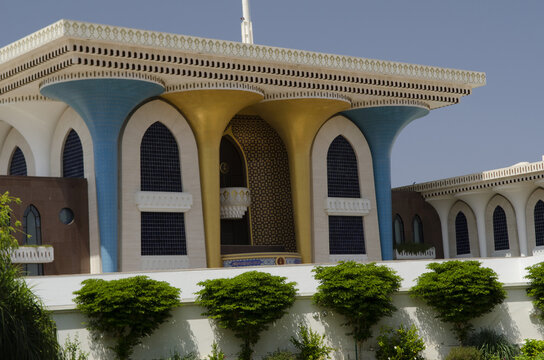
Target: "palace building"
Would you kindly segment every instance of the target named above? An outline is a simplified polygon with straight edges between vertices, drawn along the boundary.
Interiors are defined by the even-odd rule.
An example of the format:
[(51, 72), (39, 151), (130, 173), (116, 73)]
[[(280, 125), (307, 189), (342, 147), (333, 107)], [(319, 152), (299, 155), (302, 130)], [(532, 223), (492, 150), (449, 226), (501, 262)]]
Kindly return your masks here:
[[(0, 49), (0, 189), (22, 199), (22, 205), (14, 207), (13, 216), (21, 220), (30, 238), (21, 236), (21, 244), (50, 245), (44, 248), (20, 248), (16, 261), (25, 263), (29, 274), (60, 274), (305, 263), (326, 263), (344, 259), (365, 260), (390, 260), (394, 258), (390, 155), (395, 138), (407, 124), (438, 108), (455, 104), (487, 81), (484, 73), (312, 52), (62, 20)], [(492, 246), (482, 242), (483, 224), (492, 220), (488, 213), (500, 205), (506, 218), (512, 255), (526, 254), (533, 249), (509, 214), (522, 208), (505, 190), (484, 207), (455, 195), (475, 190), (460, 183), (451, 188), (412, 187), (437, 208), (443, 237), (421, 238), (434, 244), (438, 255), (493, 253)], [(452, 247), (451, 220), (456, 210), (463, 211), (470, 245)], [(441, 199), (444, 191), (455, 210), (435, 205), (434, 198)]]

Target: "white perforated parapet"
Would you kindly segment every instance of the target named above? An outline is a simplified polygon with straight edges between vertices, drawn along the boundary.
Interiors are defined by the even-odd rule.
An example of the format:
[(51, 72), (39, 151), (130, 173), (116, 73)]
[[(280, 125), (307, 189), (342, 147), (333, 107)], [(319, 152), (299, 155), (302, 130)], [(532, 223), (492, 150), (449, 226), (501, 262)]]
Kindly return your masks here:
[(140, 191), (135, 194), (135, 202), (138, 208), (142, 212), (186, 212), (191, 209), (193, 201), (191, 193), (177, 192), (152, 192)]
[(12, 263), (20, 263), (24, 264), (35, 263), (49, 263), (54, 261), (54, 251), (53, 247), (49, 246), (43, 246), (31, 247), (21, 246), (13, 251), (11, 255), (11, 259)]
[(325, 205), (325, 210), (328, 215), (345, 216), (363, 216), (368, 214), (371, 209), (371, 205), (370, 200), (366, 199), (358, 198), (336, 198), (330, 197), (326, 198)]

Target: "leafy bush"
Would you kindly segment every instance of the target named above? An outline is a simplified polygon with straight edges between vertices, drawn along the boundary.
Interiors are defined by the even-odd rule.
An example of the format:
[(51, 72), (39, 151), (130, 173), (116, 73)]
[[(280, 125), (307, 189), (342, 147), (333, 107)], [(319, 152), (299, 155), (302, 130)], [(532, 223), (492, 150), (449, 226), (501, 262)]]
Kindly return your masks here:
[(533, 356), (523, 355), (523, 354), (516, 357), (515, 356), (515, 360), (544, 360), (544, 353), (540, 353)]
[(215, 342), (212, 345), (212, 353), (208, 356), (208, 360), (223, 360), (225, 359), (225, 355)]
[(541, 320), (544, 320), (544, 262), (542, 262), (526, 268), (528, 272), (525, 278), (529, 279), (529, 286), (526, 291), (527, 291), (528, 296), (533, 297), (533, 304), (537, 310), (538, 313)]
[(263, 357), (262, 360), (296, 360), (296, 358), (294, 354), (288, 351), (284, 350), (276, 350), (275, 352), (271, 353), (268, 354)]
[(423, 360), (421, 353), (425, 348), (424, 342), (417, 333), (417, 329), (413, 324), (409, 329), (401, 325), (398, 329), (382, 329), (381, 333), (378, 337), (378, 349), (376, 353), (376, 360)]
[(208, 280), (198, 283), (204, 288), (197, 293), (197, 303), (208, 310), (203, 314), (217, 321), (218, 325), (222, 328), (230, 329), (235, 335), (243, 341), (239, 355), (241, 359), (249, 360), (253, 351), (253, 347), (260, 338), (260, 333), (268, 328), (269, 324), (281, 318), (295, 301), (296, 290), (294, 282), (286, 283), (286, 278), (255, 271), (249, 271), (230, 279), (225, 278)]
[(314, 269), (315, 277), (320, 283), (313, 299), (316, 304), (333, 310), (346, 317), (347, 321), (346, 325), (352, 327), (351, 334), (359, 344), (371, 337), (371, 327), (377, 323), (383, 316), (391, 316), (396, 309), (392, 303), (391, 295), (399, 289), (401, 280), (394, 270), (382, 265), (371, 264), (360, 264), (351, 261), (341, 262), (335, 266), (318, 266)]
[(71, 340), (69, 335), (67, 338), (61, 350), (61, 353), (58, 360), (88, 360), (89, 353), (85, 352), (80, 349), (81, 344), (80, 343), (77, 334), (74, 339), (75, 340)]
[(473, 347), (456, 347), (451, 349), (451, 350), (445, 360), (484, 360), (483, 356), (477, 348)]
[(499, 333), (492, 329), (481, 329), (481, 330), (468, 336), (467, 341), (467, 345), (475, 347), (479, 349), (485, 359), (489, 359), (495, 356), (503, 360), (512, 360), (515, 356), (519, 354), (519, 349), (517, 345), (511, 343), (505, 335)]
[(11, 203), (20, 203), (19, 199), (11, 197), (7, 191), (0, 196), (0, 328), (0, 351), (2, 359), (37, 359), (42, 360), (57, 359), (60, 349), (56, 335), (56, 325), (44, 307), (40, 299), (36, 297), (22, 278), (20, 269), (12, 264), (10, 252), (18, 246), (13, 233), (20, 231), (20, 221), (13, 221), (13, 227), (10, 223)]
[(167, 282), (155, 281), (143, 275), (129, 278), (107, 281), (100, 279), (87, 279), (82, 282), (83, 286), (80, 290), (73, 292), (76, 296), (74, 300), (79, 310), (89, 318), (87, 326), (92, 332), (114, 339), (115, 344), (111, 348), (119, 359), (128, 359), (132, 353), (135, 346), (141, 343), (143, 338), (152, 334), (170, 315), (172, 308), (180, 305), (179, 296), (180, 290), (171, 286)]
[(154, 359), (157, 360), (199, 360), (199, 357), (195, 354), (191, 352), (191, 353), (185, 355), (181, 355), (179, 352), (175, 351), (168, 357), (166, 358)]
[(438, 318), (453, 325), (453, 330), (458, 340), (463, 344), (468, 334), (473, 327), (470, 321), (486, 313), (491, 312), (494, 307), (504, 301), (506, 294), (495, 272), (488, 268), (481, 267), (481, 263), (477, 261), (447, 261), (440, 263), (430, 263), (426, 267), (433, 271), (419, 275), (416, 285), (410, 290), (412, 296), (421, 298), (431, 307), (438, 312)]
[(525, 339), (525, 343), (521, 346), (521, 351), (523, 355), (531, 356), (532, 357), (540, 354), (544, 354), (544, 340), (529, 339)]
[(322, 360), (327, 359), (330, 353), (336, 349), (327, 346), (324, 342), (325, 340), (325, 335), (320, 335), (302, 324), (298, 331), (297, 337), (292, 337), (290, 341), (297, 348), (299, 352), (296, 357), (297, 360)]

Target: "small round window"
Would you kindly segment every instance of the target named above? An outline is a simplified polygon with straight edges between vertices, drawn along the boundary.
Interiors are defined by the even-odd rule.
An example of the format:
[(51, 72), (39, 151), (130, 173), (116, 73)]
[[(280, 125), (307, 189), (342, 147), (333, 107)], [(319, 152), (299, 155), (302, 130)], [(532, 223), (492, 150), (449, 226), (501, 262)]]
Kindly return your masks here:
[(59, 218), (62, 223), (66, 225), (70, 224), (72, 223), (74, 219), (74, 215), (73, 211), (69, 208), (63, 208), (59, 213)]

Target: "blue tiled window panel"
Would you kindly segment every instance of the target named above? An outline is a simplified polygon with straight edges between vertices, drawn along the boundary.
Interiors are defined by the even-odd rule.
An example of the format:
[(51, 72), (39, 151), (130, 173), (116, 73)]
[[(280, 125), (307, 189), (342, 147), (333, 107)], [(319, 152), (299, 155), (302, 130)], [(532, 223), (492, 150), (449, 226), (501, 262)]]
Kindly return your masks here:
[(466, 217), (463, 212), (459, 212), (456, 217), (455, 222), (455, 229), (456, 243), (457, 255), (461, 255), (470, 254), (470, 247), (468, 227), (467, 221)]
[(534, 211), (534, 220), (535, 232), (536, 246), (544, 246), (544, 202), (540, 199), (535, 206)]
[(363, 218), (354, 216), (329, 216), (329, 252), (331, 255), (340, 254), (365, 254), (364, 232), (363, 223)]
[(16, 148), (12, 156), (11, 162), (10, 164), (9, 175), (27, 176), (27, 167), (25, 158), (23, 153), (19, 147), (16, 147)]
[(151, 212), (141, 212), (141, 256), (166, 255), (186, 255), (186, 239), (184, 219), (184, 213)]
[(327, 167), (328, 197), (360, 198), (357, 158), (350, 143), (342, 136), (339, 136), (334, 139), (329, 148), (327, 155)]
[(82, 145), (79, 137), (77, 133), (73, 130), (71, 130), (67, 137), (64, 145), (63, 154), (63, 177), (68, 178), (84, 178), (84, 162)]
[(172, 133), (161, 122), (154, 122), (147, 130), (143, 137), (140, 150), (141, 168), (141, 191), (149, 191), (182, 192), (181, 174), (178, 145)]
[(493, 223), (494, 241), (494, 245), (495, 251), (502, 250), (509, 250), (509, 245), (508, 232), (506, 214), (501, 206), (497, 206), (493, 213)]

